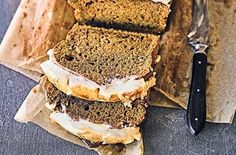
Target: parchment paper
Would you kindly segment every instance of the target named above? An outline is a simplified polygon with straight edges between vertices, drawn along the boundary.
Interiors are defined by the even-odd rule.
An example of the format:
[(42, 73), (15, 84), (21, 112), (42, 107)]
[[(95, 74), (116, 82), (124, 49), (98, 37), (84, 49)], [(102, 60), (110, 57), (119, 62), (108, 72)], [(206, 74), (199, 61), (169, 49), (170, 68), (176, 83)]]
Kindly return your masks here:
[(48, 58), (46, 54), (47, 50), (55, 46), (60, 40), (64, 39), (66, 35), (69, 30), (73, 25), (75, 21), (73, 14), (73, 10), (65, 0), (22, 0), (9, 27), (1, 44), (0, 49), (0, 62), (4, 65), (25, 75), (34, 80), (38, 81), (42, 73), (39, 64)]
[[(43, 76), (39, 84), (32, 89), (27, 97), (16, 114), (14, 119), (20, 122), (26, 123), (31, 122), (41, 127), (50, 133), (59, 137), (65, 140), (93, 150), (97, 151), (98, 153), (102, 155), (106, 155), (112, 153), (111, 155), (113, 155), (118, 154), (115, 148), (111, 146), (100, 146), (96, 148), (90, 148), (81, 141), (78, 137), (71, 134), (64, 129), (59, 125), (51, 121), (49, 116), (50, 112), (45, 106), (46, 101), (45, 96), (45, 89), (47, 86), (47, 80), (45, 76)], [(133, 155), (134, 153), (138, 155), (142, 155), (143, 153), (143, 140), (139, 141), (136, 141), (131, 144), (127, 145), (125, 150), (121, 152), (118, 153), (121, 155)]]
[[(210, 29), (210, 41), (211, 45), (208, 54), (208, 73), (207, 96), (207, 120), (211, 122), (220, 123), (232, 123), (236, 108), (236, 46), (236, 12), (235, 14), (236, 6), (236, 1), (231, 0), (223, 1), (218, 1), (210, 0), (209, 3)], [(158, 83), (155, 88), (158, 92), (163, 94), (169, 99), (163, 98), (156, 98), (155, 94), (151, 94), (152, 105), (168, 105), (173, 105), (173, 101), (177, 103), (182, 107), (186, 108), (188, 99), (191, 76), (192, 54), (191, 50), (188, 44), (188, 40), (187, 36), (191, 22), (191, 15), (192, 1), (186, 0), (182, 0), (180, 1), (175, 1), (171, 19), (170, 28), (171, 29), (162, 36), (161, 49), (162, 62), (157, 66)]]

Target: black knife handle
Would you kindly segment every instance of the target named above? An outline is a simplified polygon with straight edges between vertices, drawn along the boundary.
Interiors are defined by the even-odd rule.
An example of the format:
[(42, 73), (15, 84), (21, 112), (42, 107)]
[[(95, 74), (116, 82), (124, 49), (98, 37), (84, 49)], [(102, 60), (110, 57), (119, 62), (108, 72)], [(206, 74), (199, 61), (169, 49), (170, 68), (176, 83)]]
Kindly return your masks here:
[(196, 52), (193, 57), (192, 75), (192, 79), (191, 83), (189, 100), (187, 110), (187, 124), (190, 132), (194, 135), (196, 135), (200, 133), (204, 126), (206, 121), (206, 79), (207, 59), (207, 55), (204, 53), (199, 52), (199, 53)]

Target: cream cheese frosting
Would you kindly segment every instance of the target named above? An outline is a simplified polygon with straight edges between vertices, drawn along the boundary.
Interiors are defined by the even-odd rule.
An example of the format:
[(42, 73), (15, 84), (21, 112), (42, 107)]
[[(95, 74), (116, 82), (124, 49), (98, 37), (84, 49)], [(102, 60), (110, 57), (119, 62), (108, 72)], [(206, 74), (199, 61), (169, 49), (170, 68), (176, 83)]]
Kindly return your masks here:
[(128, 144), (134, 141), (134, 140), (138, 140), (138, 142), (141, 138), (141, 135), (139, 131), (139, 127), (127, 127), (120, 129), (115, 129), (110, 126), (111, 125), (101, 124), (95, 124), (83, 119), (81, 119), (78, 121), (74, 121), (68, 114), (59, 112), (53, 112), (50, 116), (51, 119), (73, 134), (78, 136), (81, 138), (85, 138), (92, 141), (98, 142), (102, 142), (105, 144), (112, 144), (119, 143)]
[(155, 2), (159, 2), (169, 6), (169, 3), (172, 1), (170, 0), (151, 0)]
[[(42, 69), (49, 79), (49, 81), (53, 83), (56, 81), (60, 81), (64, 85), (69, 85), (64, 92), (68, 95), (72, 95), (72, 88), (76, 88), (77, 86), (81, 87), (86, 88), (95, 92), (99, 90), (98, 94), (103, 97), (108, 99), (112, 97), (112, 95), (118, 95), (122, 100), (123, 94), (131, 93), (141, 89), (141, 90), (146, 87), (146, 83), (144, 79), (145, 78), (139, 78), (136, 76), (129, 76), (125, 78), (121, 79), (113, 79), (110, 84), (102, 85), (97, 84), (97, 83), (86, 78), (70, 70), (68, 70), (61, 66), (56, 62), (54, 57), (53, 54), (53, 50), (49, 50), (48, 53), (50, 59), (42, 63), (41, 66)], [(147, 93), (145, 89), (141, 96), (145, 96)], [(53, 79), (54, 81), (50, 81), (50, 79), (52, 80)]]
[[(69, 82), (69, 86), (71, 87), (75, 87), (79, 85), (85, 87), (96, 90), (97, 89), (101, 90), (99, 91), (100, 95), (104, 96), (108, 98), (112, 96), (114, 94), (118, 94), (122, 95), (122, 94), (127, 92), (131, 92), (140, 88), (142, 88), (145, 86), (145, 82), (143, 78), (137, 80), (135, 76), (133, 76), (123, 79), (116, 79), (112, 80), (111, 84), (107, 85), (99, 85), (96, 83), (80, 75), (76, 75), (62, 68), (50, 60), (44, 62), (40, 65), (46, 75), (49, 75), (55, 79), (57, 79), (65, 83)], [(71, 91), (70, 90), (68, 94), (69, 96)]]

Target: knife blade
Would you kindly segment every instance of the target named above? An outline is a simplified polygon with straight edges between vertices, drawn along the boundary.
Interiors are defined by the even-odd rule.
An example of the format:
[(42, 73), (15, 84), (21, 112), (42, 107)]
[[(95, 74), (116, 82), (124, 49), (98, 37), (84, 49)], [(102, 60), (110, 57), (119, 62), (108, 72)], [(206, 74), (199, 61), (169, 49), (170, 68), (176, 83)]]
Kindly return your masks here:
[(192, 76), (189, 97), (187, 111), (187, 123), (189, 131), (194, 135), (198, 135), (201, 132), (205, 125), (206, 119), (206, 79), (207, 57), (207, 50), (209, 46), (209, 29), (208, 6), (208, 0), (193, 0), (193, 8), (192, 21), (190, 31), (188, 35), (189, 43), (192, 47), (193, 54), (192, 71)]

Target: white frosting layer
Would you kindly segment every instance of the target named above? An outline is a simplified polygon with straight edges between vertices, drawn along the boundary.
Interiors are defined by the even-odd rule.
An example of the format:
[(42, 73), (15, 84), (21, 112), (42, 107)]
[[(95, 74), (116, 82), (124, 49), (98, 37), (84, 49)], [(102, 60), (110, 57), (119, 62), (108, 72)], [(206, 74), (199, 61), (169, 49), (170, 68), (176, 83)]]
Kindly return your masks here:
[(56, 106), (56, 104), (51, 104), (48, 102), (47, 101), (45, 105), (49, 110), (53, 111)]
[(169, 6), (169, 4), (171, 0), (153, 0), (151, 1), (158, 2), (159, 2)]
[[(51, 49), (48, 53), (51, 59), (46, 61), (41, 64), (41, 67), (45, 74), (49, 77), (49, 76), (64, 83), (69, 85), (69, 88), (72, 88), (78, 86), (91, 89), (94, 90), (99, 90), (99, 95), (106, 97), (104, 98), (109, 98), (113, 95), (117, 95), (122, 98), (122, 94), (132, 92), (141, 88), (144, 88), (145, 84), (145, 80), (142, 78), (137, 79), (136, 80), (137, 76), (130, 76), (126, 78), (120, 79), (113, 79), (110, 84), (104, 85), (100, 85), (82, 76), (71, 71), (65, 69), (61, 66), (56, 63), (53, 57), (53, 52)], [(71, 90), (68, 90), (68, 95), (70, 95)]]
[(102, 140), (105, 144), (106, 143), (108, 138), (111, 139), (126, 139), (125, 142), (128, 143), (132, 142), (134, 139), (139, 140), (140, 140), (141, 136), (140, 133), (137, 135), (131, 135), (136, 132), (137, 134), (137, 128), (135, 127), (128, 127), (120, 129), (114, 129), (109, 125), (102, 124), (98, 124), (92, 123), (86, 120), (82, 119), (78, 120), (80, 121), (75, 121), (67, 114), (65, 113), (55, 112), (50, 115), (50, 117), (51, 119), (56, 122), (64, 128), (73, 134), (74, 134), (78, 136), (83, 136), (89, 133), (91, 135), (92, 133), (92, 137), (101, 137), (101, 142)]

